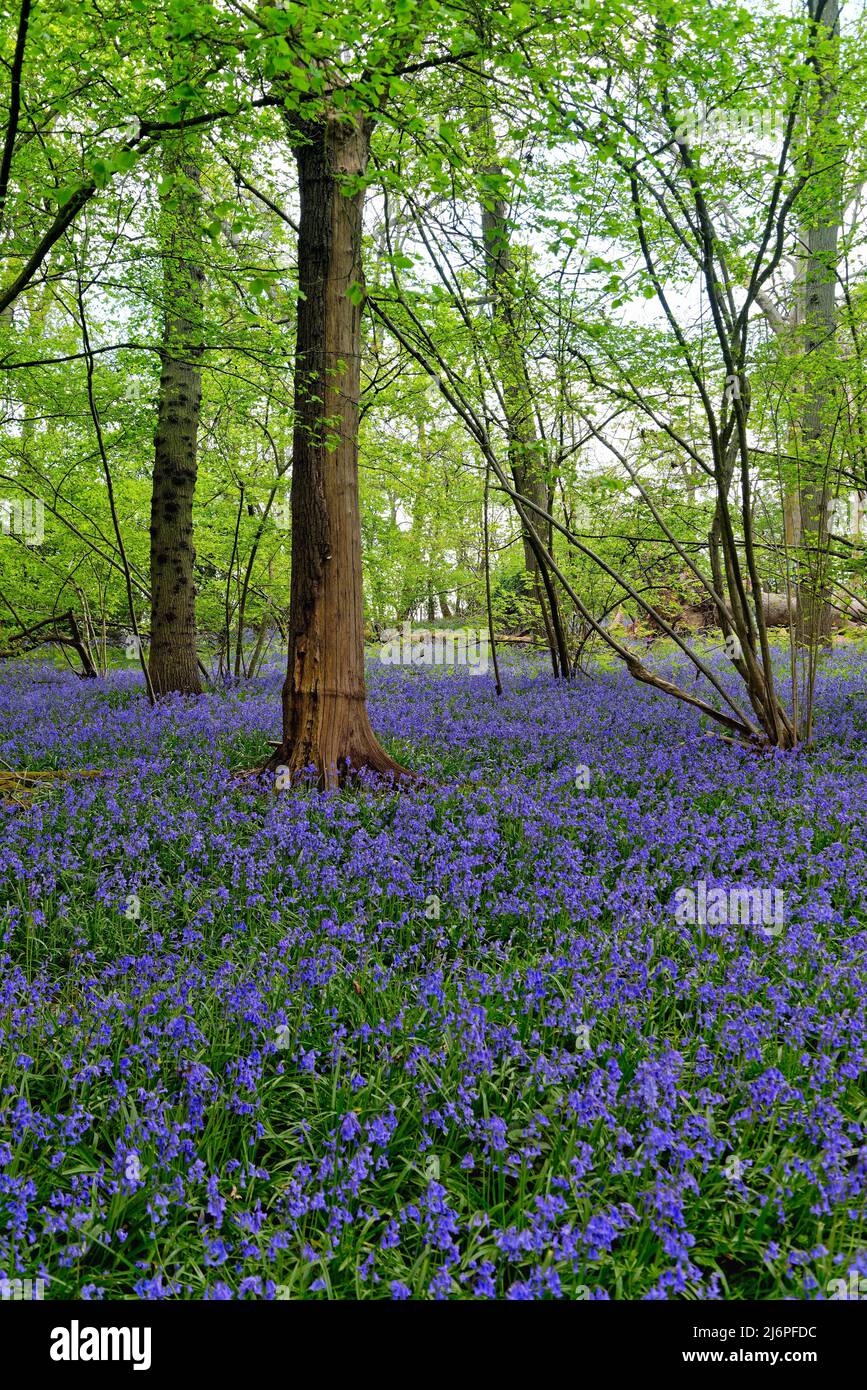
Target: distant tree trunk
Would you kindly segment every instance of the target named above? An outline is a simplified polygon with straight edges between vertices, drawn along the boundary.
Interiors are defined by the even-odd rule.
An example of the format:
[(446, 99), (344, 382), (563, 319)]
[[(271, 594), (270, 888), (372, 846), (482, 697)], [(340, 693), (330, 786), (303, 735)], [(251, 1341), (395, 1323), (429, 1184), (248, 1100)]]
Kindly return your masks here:
[[(515, 490), (545, 512), (549, 507), (549, 493), (534, 415), (532, 395), (524, 352), (522, 328), (516, 302), (516, 287), (509, 223), (504, 198), (487, 192), (480, 201), (487, 284), (495, 333), (498, 372), (503, 399), (510, 468)], [(570, 673), (570, 659), (555, 587), (541, 552), (552, 553), (553, 531), (539, 512), (527, 507), (522, 530), (525, 567), (532, 593), (538, 607), (555, 675)], [(494, 134), (487, 98), (483, 93), (479, 137), (482, 141), (486, 175), (502, 178), (502, 170), (496, 162)]]
[(360, 515), (358, 488), (358, 430), (361, 334), (363, 190), (342, 191), (342, 178), (364, 176), (368, 165), (372, 121), (330, 114), (303, 127), (304, 142), (295, 146), (300, 196), (298, 251), (299, 299), (297, 321), (293, 458), (290, 626), (287, 674), (283, 689), (283, 742), (268, 764), (287, 767), (291, 778), (314, 767), (320, 786), (334, 787), (344, 781), (351, 768), (398, 774), (404, 771), (380, 747), (371, 728), (366, 706)]
[(161, 207), (164, 313), (150, 525), (151, 602), (150, 677), (155, 693), (200, 694), (202, 689), (197, 656), (194, 577), (193, 504), (197, 470), (197, 439), (201, 399), (201, 329), (204, 276), (199, 238), (200, 210), (199, 172), (190, 152), (189, 136), (179, 135), (164, 143), (164, 170), (171, 180)]
[[(403, 533), (401, 551), (404, 557), (403, 576), (397, 603), (398, 615), (401, 620), (413, 618), (420, 601), (420, 575), (424, 565), (424, 546), (431, 536), (433, 528), (433, 520), (430, 513), (430, 454), (424, 422), (418, 422), (418, 450), (419, 466), (418, 483), (412, 509), (409, 530)], [(428, 564), (427, 592), (429, 596), (431, 582)]]
[(256, 673), (263, 656), (270, 624), (273, 620), (267, 609), (261, 619), (246, 675), (252, 678)]
[(836, 285), (839, 255), (838, 242), (842, 209), (842, 183), (837, 163), (843, 156), (837, 131), (837, 67), (836, 40), (839, 34), (839, 0), (810, 0), (810, 14), (824, 42), (832, 41), (832, 47), (818, 53), (819, 97), (811, 134), (810, 159), (821, 170), (816, 177), (823, 195), (822, 204), (805, 231), (804, 321), (805, 393), (802, 423), (803, 445), (807, 475), (800, 488), (799, 503), (800, 539), (808, 572), (807, 582), (799, 585), (799, 638), (808, 645), (829, 640), (832, 616), (827, 570), (829, 534), (828, 504), (836, 489), (830, 481), (831, 462), (833, 370), (832, 365), (836, 327)]

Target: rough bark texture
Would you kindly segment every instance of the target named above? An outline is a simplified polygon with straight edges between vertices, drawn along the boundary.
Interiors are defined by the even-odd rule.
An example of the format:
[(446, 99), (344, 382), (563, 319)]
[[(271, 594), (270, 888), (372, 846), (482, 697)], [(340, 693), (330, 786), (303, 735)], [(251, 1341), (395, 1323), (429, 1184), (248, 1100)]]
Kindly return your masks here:
[(151, 600), (151, 637), (148, 669), (155, 693), (200, 694), (202, 689), (197, 659), (194, 574), (193, 507), (197, 468), (197, 438), (201, 399), (201, 325), (204, 278), (198, 236), (200, 209), (198, 168), (186, 156), (181, 136), (165, 145), (164, 172), (177, 178), (165, 198), (161, 214), (164, 298), (164, 327), (156, 429), (150, 530)]
[(304, 143), (296, 146), (300, 197), (298, 270), (301, 295), (298, 305), (292, 488), (292, 561), (288, 666), (283, 691), (283, 742), (268, 765), (288, 767), (290, 780), (314, 767), (319, 785), (334, 787), (354, 771), (367, 767), (381, 773), (402, 774), (403, 770), (380, 747), (369, 724), (365, 692), (361, 543), (357, 456), (358, 412), (360, 379), (363, 191), (342, 191), (342, 179), (366, 173), (372, 125), (329, 117), (306, 126)]

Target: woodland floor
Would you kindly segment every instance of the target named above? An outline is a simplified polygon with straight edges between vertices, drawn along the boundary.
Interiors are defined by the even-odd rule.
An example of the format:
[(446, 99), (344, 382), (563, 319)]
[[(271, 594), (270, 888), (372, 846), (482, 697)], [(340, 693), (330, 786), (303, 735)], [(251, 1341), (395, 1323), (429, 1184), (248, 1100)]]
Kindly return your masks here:
[[(867, 1016), (867, 655), (837, 647), (820, 678), (817, 745), (811, 754), (754, 756), (708, 735), (695, 713), (604, 669), (567, 687), (515, 662), (498, 702), (490, 676), (370, 666), (371, 718), (388, 750), (427, 779), (406, 791), (284, 792), (236, 770), (255, 766), (278, 731), (280, 673), (151, 712), (132, 670), (87, 683), (47, 666), (5, 664), (0, 675), (0, 758), (8, 769), (104, 771), (6, 794), (0, 859), (0, 1277), (45, 1277), (48, 1297), (826, 1297), (830, 1279), (867, 1273)], [(748, 926), (677, 924), (671, 905), (676, 888), (698, 882), (771, 886), (785, 893), (785, 928), (773, 938)]]

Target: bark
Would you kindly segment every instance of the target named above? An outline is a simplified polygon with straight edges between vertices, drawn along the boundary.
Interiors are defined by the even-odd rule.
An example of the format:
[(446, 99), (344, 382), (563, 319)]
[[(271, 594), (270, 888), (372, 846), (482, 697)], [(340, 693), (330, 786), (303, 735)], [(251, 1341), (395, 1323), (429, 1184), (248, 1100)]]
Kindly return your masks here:
[[(491, 305), (496, 359), (503, 402), (510, 469), (515, 491), (541, 510), (524, 509), (521, 518), (525, 569), (549, 650), (554, 676), (570, 676), (570, 657), (555, 586), (545, 556), (553, 551), (553, 529), (542, 517), (552, 505), (534, 413), (534, 404), (524, 347), (525, 337), (516, 284), (509, 220), (504, 198), (489, 192), (481, 200), (481, 217), (487, 287)], [(477, 124), (477, 138), (480, 142), (484, 173), (502, 179), (502, 169), (497, 161), (496, 139), (487, 88), (488, 76), (480, 90), (480, 114)], [(484, 21), (480, 12), (476, 17), (476, 30), (481, 41), (485, 42)]]
[[(828, 640), (832, 625), (827, 574), (829, 541), (828, 502), (835, 489), (829, 486), (830, 452), (826, 444), (831, 435), (833, 342), (836, 329), (836, 281), (839, 256), (838, 241), (842, 212), (839, 174), (834, 162), (842, 156), (834, 131), (836, 120), (836, 50), (817, 57), (820, 94), (812, 134), (813, 160), (830, 165), (830, 171), (821, 177), (823, 187), (827, 185), (826, 205), (805, 231), (804, 322), (804, 348), (807, 374), (802, 425), (805, 460), (805, 476), (799, 492), (799, 532), (808, 578), (799, 585), (799, 639), (809, 646)], [(811, 15), (822, 12), (816, 27), (824, 40), (839, 33), (839, 0), (811, 0)]]
[(165, 142), (164, 172), (176, 179), (164, 199), (161, 211), (164, 301), (164, 323), (157, 415), (150, 528), (151, 606), (150, 678), (156, 695), (174, 691), (200, 695), (202, 688), (197, 655), (194, 576), (193, 505), (197, 471), (197, 439), (201, 400), (201, 332), (204, 273), (201, 260), (199, 171), (190, 153), (189, 137), (177, 136)]
[[(489, 197), (483, 202), (481, 212), (488, 290), (491, 297), (501, 389), (503, 397), (510, 469), (516, 491), (544, 512), (548, 510), (550, 501), (533, 410), (532, 396), (522, 344), (521, 324), (516, 310), (513, 260), (505, 202), (498, 197)], [(538, 606), (555, 674), (569, 675), (570, 661), (555, 588), (541, 554), (552, 549), (553, 534), (538, 512), (529, 511), (522, 533), (525, 566), (531, 591)], [(489, 143), (492, 139), (489, 114), (485, 106), (485, 135)], [(502, 173), (496, 165), (488, 165), (486, 173)]]
[(358, 488), (358, 429), (360, 380), (363, 190), (341, 188), (344, 177), (363, 176), (367, 171), (372, 122), (327, 115), (303, 128), (304, 142), (295, 145), (300, 197), (298, 252), (299, 297), (297, 325), (293, 456), (290, 624), (287, 674), (283, 689), (283, 741), (268, 765), (288, 767), (290, 781), (314, 768), (319, 785), (334, 788), (362, 767), (395, 776), (404, 772), (381, 748), (372, 732), (366, 705), (360, 514)]

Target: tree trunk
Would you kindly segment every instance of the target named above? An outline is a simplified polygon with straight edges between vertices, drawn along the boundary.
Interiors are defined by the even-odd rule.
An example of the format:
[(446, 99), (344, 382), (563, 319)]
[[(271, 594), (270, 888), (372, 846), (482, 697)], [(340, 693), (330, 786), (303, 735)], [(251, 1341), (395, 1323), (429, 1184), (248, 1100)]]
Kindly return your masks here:
[(823, 203), (805, 231), (804, 321), (805, 395), (802, 427), (807, 475), (800, 488), (799, 503), (801, 541), (809, 579), (799, 586), (799, 639), (808, 645), (829, 641), (831, 629), (830, 589), (827, 576), (829, 539), (828, 503), (835, 491), (831, 478), (832, 461), (830, 445), (834, 432), (830, 415), (833, 405), (833, 363), (836, 322), (836, 283), (839, 257), (838, 240), (842, 209), (842, 191), (838, 162), (842, 153), (837, 128), (837, 62), (836, 43), (839, 33), (839, 0), (811, 0), (810, 15), (822, 14), (816, 25), (820, 38), (832, 46), (818, 54), (819, 96), (812, 134), (812, 161), (828, 170), (817, 175)]
[[(506, 205), (502, 197), (488, 195), (482, 199), (481, 214), (488, 292), (491, 300), (497, 362), (503, 399), (510, 468), (516, 491), (546, 512), (550, 501), (533, 410), (533, 402), (523, 344), (522, 327), (516, 305), (515, 277)], [(541, 550), (553, 551), (553, 530), (540, 514), (527, 507), (522, 530), (525, 568), (531, 593), (537, 605), (555, 676), (570, 674), (570, 660), (556, 592)], [(493, 133), (489, 110), (485, 103), (482, 133), (489, 154), (493, 149)], [(489, 163), (484, 173), (501, 177), (502, 171), (496, 163)]]
[(299, 298), (297, 322), (293, 456), (290, 626), (287, 674), (283, 689), (283, 740), (268, 766), (288, 768), (290, 781), (313, 767), (320, 786), (333, 787), (344, 782), (352, 770), (369, 768), (381, 773), (402, 774), (403, 770), (380, 747), (370, 725), (366, 706), (360, 515), (358, 488), (358, 427), (361, 334), (363, 189), (342, 191), (342, 179), (364, 176), (368, 163), (372, 122), (329, 116), (304, 127), (305, 142), (296, 146), (300, 199), (298, 251)]
[(197, 658), (192, 512), (197, 470), (197, 438), (201, 399), (201, 329), (204, 277), (199, 240), (200, 202), (198, 169), (189, 156), (189, 138), (182, 135), (166, 141), (163, 168), (173, 181), (163, 199), (161, 212), (164, 298), (164, 329), (159, 390), (151, 510), (151, 633), (149, 672), (155, 694), (200, 694), (202, 689)]
[[(420, 604), (420, 575), (424, 567), (424, 547), (434, 533), (435, 528), (430, 508), (431, 485), (430, 480), (430, 455), (424, 423), (420, 422), (418, 428), (418, 453), (419, 465), (418, 482), (408, 531), (403, 532), (401, 550), (404, 559), (403, 574), (397, 606), (399, 621), (412, 620)], [(430, 565), (428, 565), (427, 589), (431, 589)], [(429, 610), (428, 621), (434, 620)]]

